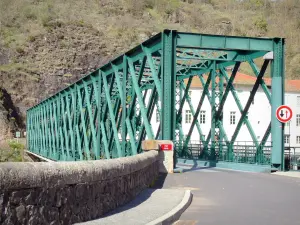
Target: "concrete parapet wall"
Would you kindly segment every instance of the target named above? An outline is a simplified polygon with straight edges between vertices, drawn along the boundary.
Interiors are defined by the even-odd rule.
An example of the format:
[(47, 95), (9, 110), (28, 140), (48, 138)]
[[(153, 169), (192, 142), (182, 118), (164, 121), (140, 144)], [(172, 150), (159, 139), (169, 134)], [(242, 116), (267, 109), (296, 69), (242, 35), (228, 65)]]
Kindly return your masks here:
[(78, 222), (86, 221), (98, 218), (105, 213), (131, 200), (142, 190), (151, 184), (158, 174), (158, 151), (150, 151), (138, 155), (129, 157), (107, 160), (72, 162), (63, 162), (19, 163), (4, 163), (0, 164), (0, 224), (10, 224), (14, 225), (21, 224), (49, 224), (53, 225), (60, 224), (72, 224)]
[[(162, 173), (173, 173), (174, 169), (174, 146), (172, 141), (168, 140), (144, 140), (142, 143), (142, 149), (145, 151), (150, 151), (155, 150), (159, 152), (159, 172)], [(163, 149), (167, 144), (168, 149)]]

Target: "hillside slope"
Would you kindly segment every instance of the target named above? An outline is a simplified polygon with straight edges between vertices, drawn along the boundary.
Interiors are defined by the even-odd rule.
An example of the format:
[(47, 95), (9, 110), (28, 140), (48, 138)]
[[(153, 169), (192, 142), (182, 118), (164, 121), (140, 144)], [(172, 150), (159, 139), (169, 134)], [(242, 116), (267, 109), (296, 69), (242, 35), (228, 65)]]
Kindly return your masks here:
[[(79, 78), (158, 32), (165, 28), (183, 31), (228, 35), (287, 37), (286, 72), (288, 78), (296, 79), (300, 77), (300, 6), (298, 0), (273, 1), (263, 0), (126, 0), (63, 0), (0, 0), (0, 84), (9, 94), (15, 106), (19, 107), (21, 112), (57, 91), (65, 87)], [(247, 68), (243, 68), (243, 72), (248, 73)]]

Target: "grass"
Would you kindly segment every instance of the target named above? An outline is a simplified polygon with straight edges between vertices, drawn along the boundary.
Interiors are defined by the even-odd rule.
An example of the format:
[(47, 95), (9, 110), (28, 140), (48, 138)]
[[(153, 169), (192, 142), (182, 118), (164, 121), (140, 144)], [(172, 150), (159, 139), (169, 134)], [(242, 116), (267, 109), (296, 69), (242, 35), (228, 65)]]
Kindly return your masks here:
[(16, 141), (17, 140), (6, 140), (0, 144), (0, 162), (20, 162), (24, 161), (24, 148), (25, 148), (24, 144), (21, 143)]
[(7, 72), (13, 72), (25, 69), (26, 67), (26, 65), (25, 64), (17, 63), (12, 63), (8, 64), (0, 65), (0, 71)]
[[(183, 31), (189, 31), (205, 33), (248, 36), (286, 36), (288, 45), (287, 46), (287, 77), (294, 77), (299, 59), (293, 55), (300, 52), (300, 22), (298, 17), (300, 10), (297, 0), (277, 1), (253, 0), (237, 2), (230, 0), (208, 0), (204, 1), (196, 0), (127, 0), (117, 1), (113, 0), (99, 1), (94, 0), (80, 1), (75, 1), (68, 0), (64, 1), (54, 0), (43, 1), (27, 0), (2, 0), (0, 4), (0, 22), (5, 26), (1, 26), (0, 33), (4, 45), (23, 55), (25, 45), (29, 42), (35, 42), (37, 36), (51, 33), (53, 29), (72, 23), (78, 26), (89, 26), (104, 33), (103, 39), (109, 51), (114, 52), (116, 46), (121, 47), (121, 51), (129, 50), (128, 46), (133, 46), (139, 42), (139, 34), (147, 32), (152, 33), (167, 28), (173, 27)], [(69, 48), (68, 43), (62, 43), (62, 48)]]
[[(7, 55), (9, 62), (0, 66), (0, 81), (9, 93), (14, 93), (14, 99), (19, 99), (18, 105), (29, 107), (56, 91), (75, 81), (84, 74), (123, 53), (163, 29), (176, 29), (180, 31), (204, 33), (224, 35), (286, 37), (286, 78), (300, 79), (300, 22), (299, 18), (300, 12), (299, 0), (272, 1), (268, 0), (246, 0), (242, 1), (230, 0), (102, 0), (63, 0), (49, 0), (45, 1), (33, 0), (0, 0), (0, 50), (1, 54)], [(253, 74), (251, 68), (245, 64), (241, 66), (241, 72), (248, 74)]]

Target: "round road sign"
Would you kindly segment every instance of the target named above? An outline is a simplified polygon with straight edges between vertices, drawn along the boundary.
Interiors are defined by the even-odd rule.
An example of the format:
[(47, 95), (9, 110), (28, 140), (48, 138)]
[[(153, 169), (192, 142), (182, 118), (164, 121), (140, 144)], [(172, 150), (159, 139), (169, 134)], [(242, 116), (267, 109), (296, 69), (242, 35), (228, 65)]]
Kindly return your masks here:
[(292, 110), (289, 106), (285, 105), (282, 105), (278, 107), (276, 111), (276, 116), (279, 121), (283, 123), (286, 123), (291, 120), (292, 116), (293, 115)]

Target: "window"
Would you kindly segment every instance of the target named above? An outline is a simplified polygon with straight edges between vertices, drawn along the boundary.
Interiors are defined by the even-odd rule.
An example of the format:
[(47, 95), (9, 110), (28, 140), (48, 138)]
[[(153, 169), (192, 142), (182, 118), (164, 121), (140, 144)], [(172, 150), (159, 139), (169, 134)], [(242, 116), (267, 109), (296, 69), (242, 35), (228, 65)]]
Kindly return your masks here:
[(236, 123), (236, 112), (230, 112), (230, 123), (231, 125)]
[(206, 111), (201, 110), (200, 113), (200, 124), (205, 124), (206, 120)]
[(300, 104), (300, 96), (297, 96), (297, 105), (299, 108)]
[(185, 123), (191, 123), (192, 117), (191, 111), (190, 110), (186, 110), (185, 115)]
[(284, 135), (284, 142), (285, 144), (289, 144), (290, 140), (290, 135)]
[(297, 114), (296, 117), (296, 126), (300, 126), (300, 114)]
[(300, 136), (296, 136), (296, 143), (299, 144), (300, 144)]
[(156, 122), (160, 122), (160, 114), (158, 109), (156, 109)]

